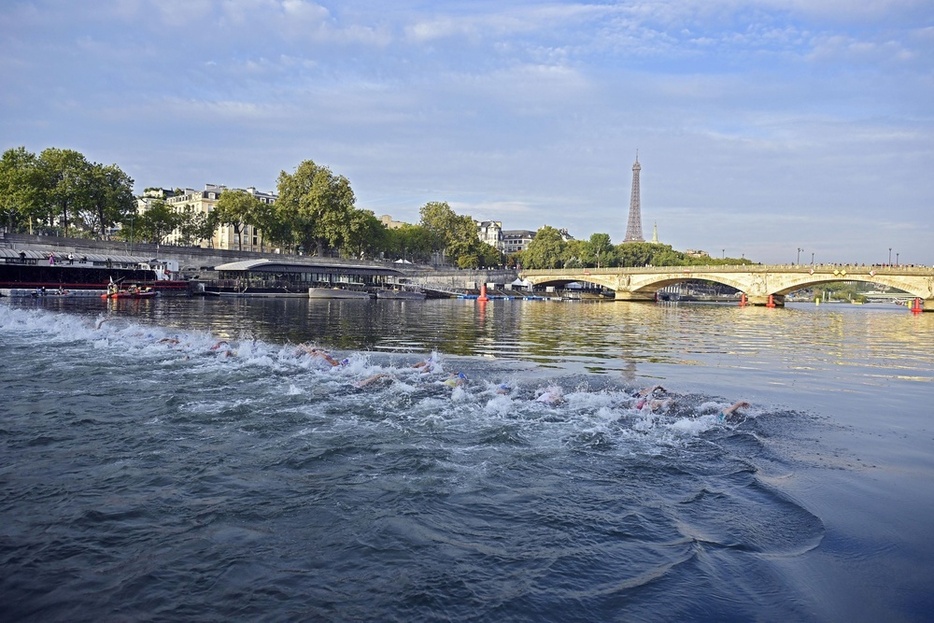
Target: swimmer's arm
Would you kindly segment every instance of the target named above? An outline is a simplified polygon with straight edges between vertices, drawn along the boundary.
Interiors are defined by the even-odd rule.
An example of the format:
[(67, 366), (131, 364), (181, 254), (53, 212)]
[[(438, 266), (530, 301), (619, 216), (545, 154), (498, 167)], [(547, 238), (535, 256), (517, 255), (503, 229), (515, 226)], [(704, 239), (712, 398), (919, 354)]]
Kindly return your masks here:
[(737, 401), (737, 402), (723, 410), (720, 415), (721, 415), (721, 419), (725, 418), (734, 413), (737, 409), (749, 407), (750, 403), (743, 401)]

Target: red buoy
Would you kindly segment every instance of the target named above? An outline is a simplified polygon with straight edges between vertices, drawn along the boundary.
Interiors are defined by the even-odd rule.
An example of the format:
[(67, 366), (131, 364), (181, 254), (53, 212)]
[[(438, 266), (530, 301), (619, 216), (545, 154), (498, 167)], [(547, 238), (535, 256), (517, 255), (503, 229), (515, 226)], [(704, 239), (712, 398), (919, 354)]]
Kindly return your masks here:
[(489, 300), (487, 296), (486, 283), (482, 284), (481, 283), (480, 294), (477, 300), (481, 302), (485, 302)]

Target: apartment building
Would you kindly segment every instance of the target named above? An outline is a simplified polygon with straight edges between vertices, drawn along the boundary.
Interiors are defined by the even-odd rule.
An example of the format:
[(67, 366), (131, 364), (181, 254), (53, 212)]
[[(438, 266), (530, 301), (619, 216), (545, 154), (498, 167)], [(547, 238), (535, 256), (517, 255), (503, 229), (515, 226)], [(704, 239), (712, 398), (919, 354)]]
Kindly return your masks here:
[[(166, 203), (175, 211), (180, 213), (191, 210), (198, 214), (207, 215), (213, 211), (221, 194), (228, 189), (225, 185), (206, 184), (203, 190), (186, 189), (165, 199)], [(226, 224), (222, 224), (217, 227), (211, 240), (202, 240), (199, 246), (221, 249), (240, 249), (241, 242), (232, 226)], [(249, 225), (244, 225), (241, 232), (242, 250), (247, 251), (263, 251), (262, 233), (257, 229)], [(249, 187), (244, 190), (262, 202), (268, 204), (273, 204), (277, 198), (276, 194), (257, 191), (255, 187)], [(180, 232), (175, 230), (167, 238), (167, 242), (174, 244), (180, 243)]]

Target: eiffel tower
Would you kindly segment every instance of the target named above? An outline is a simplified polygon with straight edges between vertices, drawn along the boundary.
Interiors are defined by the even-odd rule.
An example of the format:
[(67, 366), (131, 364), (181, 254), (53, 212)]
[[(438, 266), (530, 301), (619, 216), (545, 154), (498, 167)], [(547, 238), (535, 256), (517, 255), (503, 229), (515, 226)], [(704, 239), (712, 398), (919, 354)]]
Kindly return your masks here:
[(639, 180), (640, 176), (641, 166), (638, 160), (638, 151), (636, 155), (636, 160), (632, 168), (632, 185), (630, 205), (626, 234), (624, 242), (644, 242), (642, 231), (641, 218), (640, 184)]

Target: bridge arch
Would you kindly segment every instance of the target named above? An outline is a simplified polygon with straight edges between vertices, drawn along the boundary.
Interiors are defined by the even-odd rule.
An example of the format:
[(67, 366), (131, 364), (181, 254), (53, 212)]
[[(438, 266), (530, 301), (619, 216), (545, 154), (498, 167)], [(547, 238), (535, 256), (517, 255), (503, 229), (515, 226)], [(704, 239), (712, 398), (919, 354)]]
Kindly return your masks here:
[(851, 265), (804, 266), (782, 266), (743, 265), (739, 266), (709, 266), (579, 269), (525, 270), (520, 272), (521, 277), (534, 285), (554, 284), (559, 285), (574, 282), (586, 282), (613, 290), (617, 300), (642, 301), (654, 300), (657, 291), (666, 286), (686, 281), (701, 280), (726, 285), (744, 293), (751, 304), (764, 305), (770, 303), (782, 305), (786, 295), (797, 290), (834, 282), (859, 281), (888, 286), (908, 293), (912, 296), (922, 299), (926, 310), (934, 310), (934, 268), (918, 267), (871, 267)]

